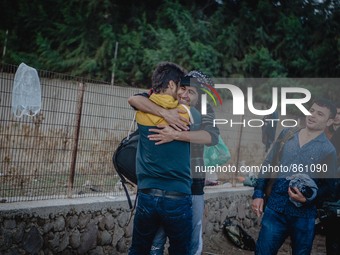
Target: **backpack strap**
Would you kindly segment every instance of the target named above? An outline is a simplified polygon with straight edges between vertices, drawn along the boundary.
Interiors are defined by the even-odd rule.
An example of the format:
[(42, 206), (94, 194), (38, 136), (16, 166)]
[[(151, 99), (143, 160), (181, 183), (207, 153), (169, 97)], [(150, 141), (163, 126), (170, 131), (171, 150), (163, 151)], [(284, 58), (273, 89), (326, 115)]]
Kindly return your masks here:
[(136, 111), (135, 111), (132, 122), (131, 122), (127, 137), (127, 139), (129, 139), (132, 132), (132, 129), (135, 121), (136, 115)]
[[(275, 149), (272, 162), (270, 163), (274, 166), (277, 165), (281, 158), (284, 145), (285, 145), (285, 143), (294, 137), (295, 133), (299, 132), (302, 128), (303, 127), (296, 127), (289, 129), (285, 135), (280, 139), (278, 138), (274, 145), (274, 146), (278, 146)], [(278, 174), (278, 172), (273, 172), (270, 177), (265, 189), (265, 194), (267, 198), (270, 194), (275, 180)]]
[[(132, 204), (130, 196), (128, 192), (128, 190), (126, 184), (130, 184), (131, 185), (122, 174), (118, 171), (116, 171), (118, 174), (127, 198), (130, 210), (132, 209), (133, 210), (135, 206), (132, 206)], [(136, 113), (135, 111), (131, 124), (130, 125), (130, 126), (127, 137), (126, 139), (129, 140), (131, 135), (133, 126), (135, 121)], [(115, 162), (115, 160), (112, 161), (115, 167), (115, 169), (118, 169), (118, 167)], [(115, 158), (115, 154), (113, 157), (113, 159), (114, 159)], [(137, 198), (136, 199), (137, 201)]]
[[(133, 216), (134, 211), (136, 207), (138, 196), (139, 192), (138, 194), (138, 190), (136, 196), (133, 207), (132, 206), (132, 209), (130, 205), (131, 212), (130, 210), (130, 215), (128, 220), (126, 224), (124, 225), (127, 226), (128, 226), (131, 221), (131, 220)], [(131, 204), (131, 201), (130, 202)]]
[[(119, 171), (116, 171), (120, 178), (120, 180), (122, 184), (124, 190), (128, 201), (129, 207), (131, 209), (133, 208), (130, 196), (129, 195), (128, 190), (126, 186), (126, 184), (130, 184), (125, 178)], [(116, 169), (118, 169), (118, 167), (115, 162), (115, 160), (113, 160), (113, 163)], [(114, 154), (114, 156), (113, 159), (115, 156)]]
[(184, 104), (181, 104), (182, 107), (185, 108), (185, 109), (187, 112), (189, 116), (190, 120), (191, 123), (194, 124), (194, 119), (190, 110), (188, 106)]
[(128, 201), (129, 207), (130, 209), (134, 209), (133, 208), (130, 196), (127, 189), (126, 184), (128, 184), (128, 183), (125, 178), (125, 177), (120, 174), (119, 174), (121, 178), (121, 182), (123, 187)]
[(277, 165), (282, 155), (282, 151), (284, 146), (286, 142), (290, 140), (294, 137), (295, 133), (299, 132), (302, 128), (303, 127), (295, 127), (290, 129), (289, 129), (286, 134), (282, 138), (277, 140), (278, 146), (277, 150), (275, 153), (272, 163), (272, 165)]

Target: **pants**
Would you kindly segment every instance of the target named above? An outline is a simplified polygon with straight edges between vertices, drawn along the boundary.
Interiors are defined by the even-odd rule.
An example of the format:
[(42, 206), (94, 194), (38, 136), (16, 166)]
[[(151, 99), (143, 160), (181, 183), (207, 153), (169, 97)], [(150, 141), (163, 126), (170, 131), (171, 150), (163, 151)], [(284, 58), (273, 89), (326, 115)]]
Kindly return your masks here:
[[(201, 255), (203, 247), (202, 232), (202, 221), (204, 209), (204, 195), (192, 195), (192, 215), (193, 213), (192, 222), (192, 228), (193, 228), (191, 241), (190, 248), (190, 255)], [(163, 255), (164, 251), (164, 247), (166, 242), (166, 235), (162, 227), (158, 229), (158, 230), (153, 241), (152, 247), (149, 255)]]
[(204, 195), (193, 195), (192, 198), (193, 218), (192, 217), (193, 229), (191, 241), (190, 255), (200, 255), (202, 252), (203, 247), (202, 232), (202, 224), (204, 209)]
[(328, 219), (325, 225), (326, 246), (326, 249), (327, 255), (339, 255), (340, 253), (340, 237), (339, 233), (340, 227), (340, 218), (333, 217), (329, 219)]
[(192, 202), (190, 195), (181, 197), (171, 198), (149, 195), (150, 194), (139, 193), (134, 221), (132, 241), (132, 244), (129, 251), (129, 255), (148, 255), (150, 252), (151, 246), (156, 233), (161, 225), (164, 229), (165, 233), (169, 238), (170, 245), (169, 250), (169, 255), (188, 255), (189, 253), (192, 228), (192, 210), (191, 206)]
[(264, 215), (262, 221), (262, 225), (256, 245), (256, 255), (276, 255), (279, 249), (284, 242), (286, 237), (290, 236), (292, 244), (292, 255), (309, 255), (311, 252), (314, 236), (314, 228), (315, 218), (303, 218), (290, 216), (283, 214), (277, 212), (267, 207), (265, 210)]

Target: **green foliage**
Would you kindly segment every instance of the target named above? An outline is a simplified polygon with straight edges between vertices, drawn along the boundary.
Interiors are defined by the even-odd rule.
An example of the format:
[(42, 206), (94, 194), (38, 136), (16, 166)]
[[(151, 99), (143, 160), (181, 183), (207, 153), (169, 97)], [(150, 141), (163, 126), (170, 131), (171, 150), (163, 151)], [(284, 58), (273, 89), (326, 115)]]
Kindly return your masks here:
[(286, 77), (284, 66), (278, 60), (274, 60), (268, 49), (263, 47), (259, 48), (254, 47), (250, 53), (246, 54), (244, 59), (242, 63), (243, 69), (246, 73), (252, 73), (256, 77), (266, 77), (270, 78), (281, 77)]
[[(186, 69), (199, 69), (215, 77), (339, 77), (340, 73), (340, 39), (339, 0), (316, 1), (312, 0), (272, 1), (263, 0), (249, 1), (231, 0), (217, 1), (163, 1), (149, 0), (140, 2), (111, 0), (80, 0), (61, 1), (55, 0), (11, 1), (5, 0), (0, 3), (0, 15), (6, 19), (0, 25), (0, 46), (4, 46), (6, 29), (8, 30), (6, 55), (1, 60), (13, 64), (24, 62), (38, 68), (109, 81), (113, 71), (115, 75), (115, 84), (130, 86), (146, 87), (150, 85), (150, 76), (157, 63), (161, 61), (170, 61), (180, 64)], [(270, 100), (270, 91), (263, 89), (259, 98), (265, 102)], [(315, 93), (324, 94), (321, 90), (311, 88)], [(118, 45), (118, 55), (115, 59), (116, 42)], [(330, 95), (336, 94), (333, 88), (329, 87), (330, 91)]]

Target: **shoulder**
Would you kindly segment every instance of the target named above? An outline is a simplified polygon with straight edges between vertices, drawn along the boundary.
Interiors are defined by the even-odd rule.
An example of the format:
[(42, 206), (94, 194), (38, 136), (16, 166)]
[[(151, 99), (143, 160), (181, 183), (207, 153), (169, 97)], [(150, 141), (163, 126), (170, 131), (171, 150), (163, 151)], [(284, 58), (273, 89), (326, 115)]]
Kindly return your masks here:
[(327, 137), (325, 133), (323, 133), (318, 137), (319, 138), (314, 141), (318, 143), (317, 147), (320, 153), (324, 153), (324, 155), (331, 155), (329, 154), (336, 156), (336, 150), (332, 143)]
[[(202, 120), (203, 122), (208, 121), (212, 121), (210, 120), (215, 119), (215, 113), (212, 106), (209, 104), (207, 104), (207, 110), (206, 114), (202, 114)], [(200, 111), (199, 109), (196, 110)]]
[(143, 93), (139, 93), (132, 95), (135, 96), (141, 96), (149, 98), (151, 96), (146, 92), (141, 92)]
[(289, 134), (287, 133), (298, 133), (296, 132), (295, 132), (295, 128), (297, 127), (293, 127), (291, 128), (286, 128), (282, 129), (278, 136), (277, 140), (278, 138), (278, 140), (283, 139)]
[(333, 152), (333, 151), (335, 152), (336, 150), (333, 144), (327, 137), (324, 133), (323, 135), (324, 137), (323, 141), (330, 151)]
[(215, 115), (215, 113), (213, 107), (211, 106), (212, 105), (208, 103), (207, 106), (207, 114), (211, 115)]
[(190, 110), (191, 113), (195, 123), (201, 123), (202, 119), (201, 113), (195, 108), (193, 107), (191, 107)]

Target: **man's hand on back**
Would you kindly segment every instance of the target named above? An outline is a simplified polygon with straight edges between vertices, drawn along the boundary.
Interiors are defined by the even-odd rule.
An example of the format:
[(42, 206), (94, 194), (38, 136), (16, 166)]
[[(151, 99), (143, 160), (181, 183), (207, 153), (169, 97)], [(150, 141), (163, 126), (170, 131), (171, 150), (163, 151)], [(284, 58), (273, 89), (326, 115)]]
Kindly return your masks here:
[(178, 139), (179, 132), (181, 132), (182, 131), (178, 131), (173, 128), (169, 126), (163, 125), (158, 125), (157, 127), (162, 129), (149, 129), (150, 132), (157, 133), (155, 134), (148, 135), (149, 140), (154, 141), (158, 141), (154, 144), (158, 145), (166, 143), (171, 142), (174, 140)]
[(160, 112), (161, 116), (162, 117), (166, 120), (171, 127), (178, 131), (184, 130), (188, 130), (189, 129), (188, 125), (190, 124), (189, 120), (188, 120), (179, 114), (182, 113), (186, 113), (186, 111), (187, 110), (175, 108), (177, 109), (165, 109)]

